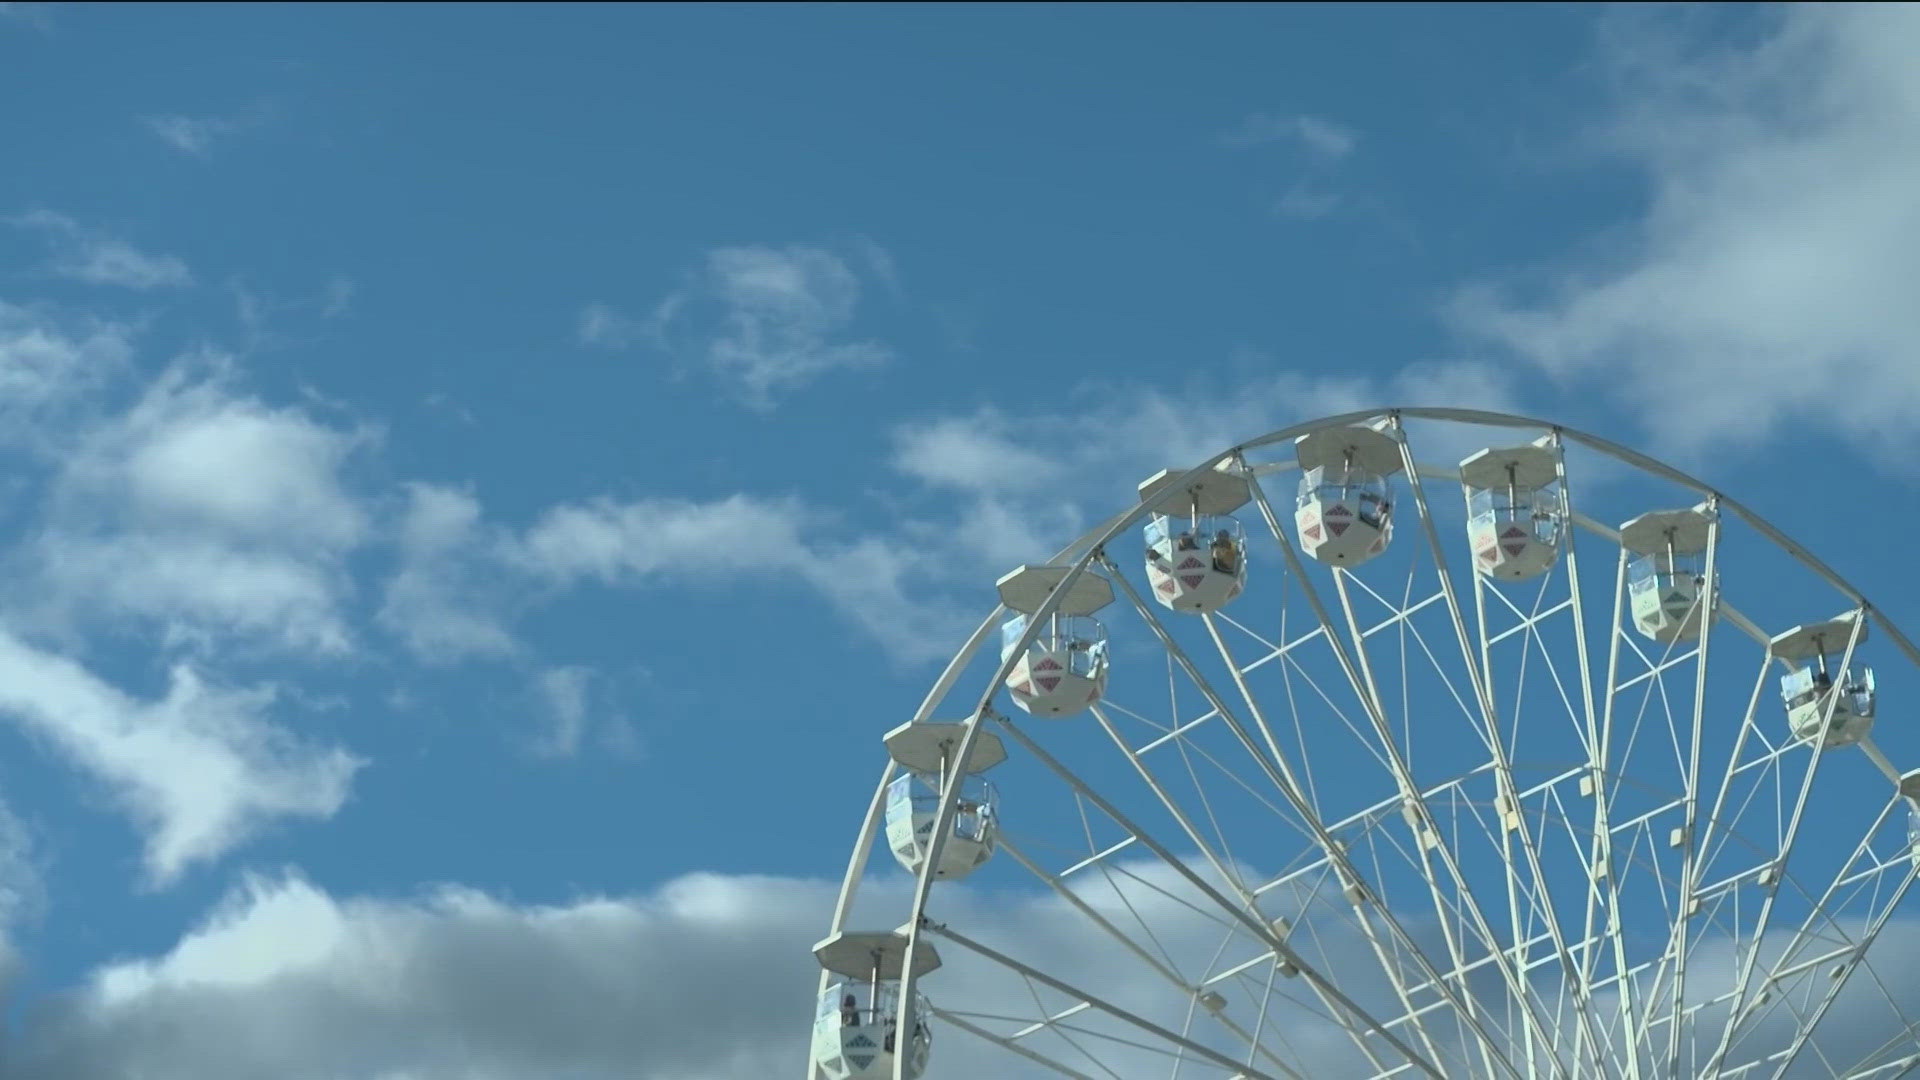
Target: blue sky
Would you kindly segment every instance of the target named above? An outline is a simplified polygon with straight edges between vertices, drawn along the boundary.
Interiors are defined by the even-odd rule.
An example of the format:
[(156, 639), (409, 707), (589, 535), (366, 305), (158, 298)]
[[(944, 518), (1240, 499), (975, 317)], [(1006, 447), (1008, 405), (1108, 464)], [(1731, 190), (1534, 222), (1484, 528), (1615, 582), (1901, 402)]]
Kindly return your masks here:
[[(152, 1033), (179, 987), (244, 987), (305, 928), (452, 945), (465, 933), (518, 933), (559, 994), (595, 983), (565, 962), (608, 925), (649, 987), (811, 942), (879, 764), (876, 735), (906, 718), (1010, 565), (1041, 556), (1124, 504), (1146, 473), (1303, 418), (1380, 404), (1460, 404), (1543, 416), (1640, 446), (1739, 494), (1909, 622), (1913, 420), (1919, 402), (1920, 88), (1906, 59), (1920, 43), (1914, 8), (1612, 10), (1571, 6), (910, 8), (99, 6), (0, 4), (0, 516), (0, 896), (20, 1075), (105, 1075), (138, 1056), (170, 1075), (751, 1077), (794, 1051), (785, 997), (744, 1008), (730, 1054), (656, 1050), (679, 998), (634, 990), (634, 1038), (575, 1054), (538, 1034), (456, 1054), (457, 1028), (384, 1036), (299, 1067), (265, 1049), (210, 1052), (191, 1026)], [(724, 958), (644, 945), (693, 935)], [(333, 1046), (317, 1027), (286, 1047)]]

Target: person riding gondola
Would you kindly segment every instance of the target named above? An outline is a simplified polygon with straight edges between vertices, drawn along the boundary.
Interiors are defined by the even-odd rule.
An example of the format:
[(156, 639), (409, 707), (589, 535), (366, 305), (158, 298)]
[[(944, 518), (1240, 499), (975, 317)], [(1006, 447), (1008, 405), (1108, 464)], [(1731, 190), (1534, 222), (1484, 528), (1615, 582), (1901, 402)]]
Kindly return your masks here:
[(1239, 554), (1238, 548), (1229, 532), (1223, 529), (1217, 531), (1210, 545), (1213, 567), (1217, 572), (1230, 575), (1237, 573)]

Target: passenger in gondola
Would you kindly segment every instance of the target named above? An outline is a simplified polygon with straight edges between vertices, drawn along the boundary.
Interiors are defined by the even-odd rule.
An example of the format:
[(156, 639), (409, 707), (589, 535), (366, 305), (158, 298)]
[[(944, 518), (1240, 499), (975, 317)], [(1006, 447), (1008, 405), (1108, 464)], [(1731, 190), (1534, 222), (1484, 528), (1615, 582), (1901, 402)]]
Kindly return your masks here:
[(1213, 567), (1217, 572), (1230, 575), (1237, 573), (1238, 550), (1229, 532), (1225, 530), (1218, 530), (1211, 544)]
[(1363, 492), (1359, 495), (1357, 516), (1360, 522), (1374, 529), (1379, 529), (1389, 504), (1372, 492)]
[(859, 1011), (856, 998), (851, 994), (846, 994), (841, 1003), (841, 1010), (843, 1026), (852, 1027), (859, 1026)]

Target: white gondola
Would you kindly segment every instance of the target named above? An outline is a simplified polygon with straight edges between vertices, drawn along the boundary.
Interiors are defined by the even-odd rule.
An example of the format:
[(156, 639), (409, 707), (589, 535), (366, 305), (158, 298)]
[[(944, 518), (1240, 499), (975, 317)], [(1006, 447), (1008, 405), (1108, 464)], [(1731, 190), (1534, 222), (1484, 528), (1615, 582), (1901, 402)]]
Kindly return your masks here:
[[(1081, 574), (1017, 659), (1005, 682), (1017, 706), (1037, 717), (1062, 718), (1078, 714), (1103, 697), (1108, 673), (1108, 646), (1105, 628), (1090, 615), (1112, 601), (1112, 585), (1107, 579), (1089, 571)], [(1002, 625), (1002, 660), (1014, 656), (1032, 616), (1070, 572), (1066, 566), (1027, 566), (1006, 575), (997, 585), (1004, 605), (1020, 613)]]
[(1513, 581), (1536, 577), (1556, 563), (1566, 516), (1564, 496), (1558, 484), (1559, 456), (1549, 439), (1524, 447), (1482, 450), (1463, 461), (1460, 468), (1468, 505), (1468, 532), (1476, 569), (1491, 579)]
[[(819, 998), (812, 1038), (812, 1060), (830, 1080), (894, 1080), (896, 1057), (904, 1057), (902, 1075), (911, 1080), (923, 1074), (931, 1049), (930, 1012), (923, 996), (916, 994), (911, 1033), (902, 1041), (898, 1031), (899, 983), (903, 973), (906, 940), (899, 932), (842, 933), (818, 943), (813, 951), (825, 969), (845, 977), (842, 981), (831, 981)], [(941, 961), (932, 946), (922, 943), (915, 952), (915, 977), (937, 969)]]
[(1243, 593), (1247, 571), (1247, 547), (1243, 528), (1230, 514), (1250, 500), (1250, 487), (1243, 478), (1216, 470), (1175, 489), (1182, 472), (1164, 469), (1139, 485), (1140, 499), (1154, 509), (1145, 528), (1145, 569), (1156, 600), (1172, 610), (1191, 613), (1215, 612)]
[(1916, 867), (1920, 867), (1920, 805), (1909, 801), (1908, 808), (1909, 821), (1908, 836), (1910, 848), (1910, 856)]
[(1908, 804), (1908, 834), (1910, 855), (1916, 867), (1920, 867), (1920, 770), (1915, 770), (1901, 775), (1899, 789)]
[(1637, 556), (1628, 564), (1628, 599), (1637, 628), (1645, 635), (1664, 644), (1698, 638), (1706, 602), (1704, 557), (1711, 534), (1712, 514), (1704, 505), (1688, 509), (1644, 514), (1620, 526), (1621, 545)]
[[(885, 814), (887, 840), (897, 860), (910, 872), (918, 874), (930, 850), (940, 794), (940, 778), (952, 772), (965, 725), (938, 721), (905, 724), (886, 735), (890, 756), (906, 770), (890, 784)], [(952, 828), (942, 846), (934, 877), (941, 880), (962, 879), (989, 860), (995, 849), (998, 818), (997, 792), (980, 774), (1006, 759), (1001, 739), (990, 730), (981, 730), (963, 774)]]
[[(1781, 680), (1781, 691), (1793, 737), (1808, 741), (1818, 740), (1824, 749), (1855, 744), (1872, 731), (1876, 701), (1873, 670), (1859, 663), (1838, 671), (1856, 627), (1855, 618), (1850, 615), (1821, 623), (1798, 626), (1771, 639), (1770, 654), (1794, 666)], [(1858, 640), (1865, 640), (1867, 626), (1859, 624)]]
[(1393, 509), (1391, 476), (1403, 469), (1399, 440), (1373, 427), (1354, 426), (1323, 429), (1298, 437), (1295, 448), (1302, 472), (1296, 505), (1296, 526), (1301, 547), (1311, 556), (1331, 565), (1353, 568), (1385, 550), (1391, 538)]

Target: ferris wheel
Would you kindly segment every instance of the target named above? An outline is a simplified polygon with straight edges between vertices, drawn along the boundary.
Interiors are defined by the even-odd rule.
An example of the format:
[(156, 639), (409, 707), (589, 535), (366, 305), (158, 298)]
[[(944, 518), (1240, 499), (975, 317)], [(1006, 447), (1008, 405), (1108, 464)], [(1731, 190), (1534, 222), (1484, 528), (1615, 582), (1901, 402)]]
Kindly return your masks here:
[(1407, 408), (1302, 423), (1144, 480), (1137, 502), (1067, 546), (1050, 564), (1019, 567), (998, 580), (999, 606), (946, 667), (916, 715), (880, 736), (887, 757), (824, 941), (808, 1080), (1437, 1077), (1900, 1077), (1920, 1068), (1920, 904), (1903, 904), (1920, 870), (1920, 772), (1893, 763), (1915, 740), (1903, 711), (1876, 730), (1881, 693), (1897, 704), (1920, 690), (1920, 651), (1857, 590), (1737, 501), (1650, 457), (1538, 420), (1467, 410)]

